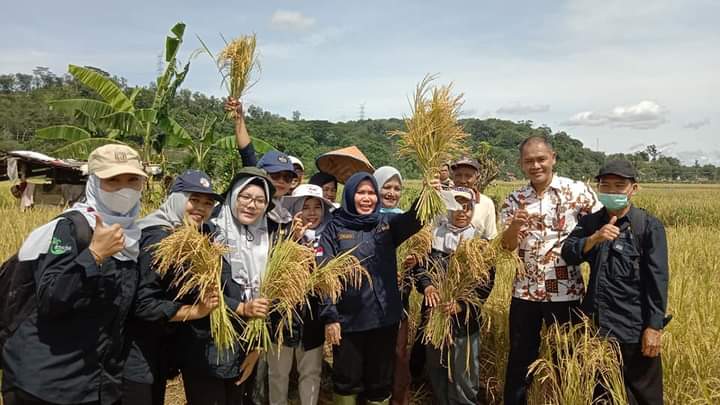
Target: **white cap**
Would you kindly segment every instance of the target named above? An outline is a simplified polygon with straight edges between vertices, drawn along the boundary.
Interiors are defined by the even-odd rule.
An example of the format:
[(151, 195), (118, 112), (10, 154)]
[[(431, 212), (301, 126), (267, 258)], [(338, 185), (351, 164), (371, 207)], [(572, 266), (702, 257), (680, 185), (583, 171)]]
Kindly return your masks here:
[(286, 196), (282, 198), (282, 205), (295, 214), (299, 208), (295, 206), (297, 203), (303, 201), (309, 197), (317, 198), (321, 200), (325, 206), (329, 208), (333, 207), (332, 202), (323, 197), (323, 191), (321, 187), (313, 184), (301, 184), (293, 191), (291, 196)]
[(304, 167), (304, 165), (300, 159), (294, 156), (288, 155), (288, 156), (290, 160), (293, 165), (299, 165), (303, 171), (305, 170)]

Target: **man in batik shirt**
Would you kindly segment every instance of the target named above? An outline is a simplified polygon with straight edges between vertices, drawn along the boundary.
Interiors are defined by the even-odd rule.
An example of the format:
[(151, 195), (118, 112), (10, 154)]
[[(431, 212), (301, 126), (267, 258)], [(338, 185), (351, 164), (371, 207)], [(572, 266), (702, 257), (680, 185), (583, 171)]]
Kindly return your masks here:
[(510, 346), (504, 393), (505, 404), (527, 404), (527, 390), (533, 378), (528, 375), (528, 366), (539, 357), (540, 333), (544, 321), (548, 326), (556, 322), (564, 323), (569, 321), (574, 308), (578, 306), (584, 293), (584, 285), (579, 266), (568, 266), (561, 256), (562, 245), (581, 217), (601, 208), (593, 191), (586, 184), (556, 175), (553, 170), (556, 162), (556, 154), (545, 137), (528, 137), (520, 146), (520, 164), (526, 177), (530, 179), (530, 183), (510, 194), (502, 206), (501, 221), (504, 230), (503, 245), (508, 250), (518, 249), (518, 254), (524, 265), (524, 271), (515, 277), (509, 318)]

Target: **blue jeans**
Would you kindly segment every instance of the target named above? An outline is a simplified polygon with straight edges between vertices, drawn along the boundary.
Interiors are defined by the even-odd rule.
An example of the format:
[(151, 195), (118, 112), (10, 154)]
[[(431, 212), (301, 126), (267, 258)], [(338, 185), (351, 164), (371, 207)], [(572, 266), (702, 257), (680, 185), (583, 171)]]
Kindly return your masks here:
[[(480, 363), (479, 359), (480, 341), (480, 336), (479, 332), (463, 337), (454, 337), (454, 346), (441, 352), (430, 345), (426, 345), (426, 367), (430, 380), (436, 404), (445, 405), (475, 405), (480, 389), (479, 375)], [(449, 370), (447, 366), (448, 356), (450, 361)]]

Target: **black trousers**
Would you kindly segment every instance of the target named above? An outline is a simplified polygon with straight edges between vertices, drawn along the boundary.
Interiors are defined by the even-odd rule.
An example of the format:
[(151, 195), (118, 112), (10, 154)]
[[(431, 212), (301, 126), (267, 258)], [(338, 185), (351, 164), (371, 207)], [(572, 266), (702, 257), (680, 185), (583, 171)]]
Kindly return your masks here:
[(544, 322), (548, 326), (558, 322), (562, 324), (572, 320), (575, 308), (579, 305), (579, 301), (559, 302), (537, 302), (519, 299), (513, 297), (511, 302), (509, 318), (510, 347), (504, 391), (504, 404), (509, 405), (523, 405), (527, 403), (527, 390), (532, 381), (532, 377), (527, 375), (529, 366), (538, 358), (541, 341), (540, 333)]
[[(15, 388), (2, 393), (3, 403), (5, 405), (57, 405), (54, 403), (45, 401), (19, 389)], [(89, 402), (91, 403), (76, 404), (79, 405), (94, 405), (99, 404), (99, 401)]]
[(122, 397), (122, 403), (130, 405), (163, 405), (164, 403), (167, 380), (163, 378), (162, 380), (152, 384), (147, 384), (134, 382), (127, 380), (123, 380)]
[(187, 405), (245, 405), (252, 404), (249, 395), (247, 381), (241, 385), (236, 385), (237, 378), (231, 379), (224, 379), (201, 375), (189, 375), (183, 374), (183, 380)]
[(394, 369), (395, 351), (398, 329), (398, 323), (390, 326), (361, 332), (342, 333), (341, 345), (333, 347), (333, 373), (332, 373), (334, 392), (340, 395), (349, 395), (362, 394), (367, 401), (383, 401), (391, 396)]
[[(633, 344), (621, 343), (620, 348), (623, 364), (623, 378), (629, 405), (660, 405), (664, 403), (663, 392), (663, 377), (661, 356), (653, 358), (645, 357), (642, 353), (641, 348), (641, 344)], [(604, 388), (599, 383), (595, 390), (594, 397), (595, 400), (609, 400), (609, 396)]]

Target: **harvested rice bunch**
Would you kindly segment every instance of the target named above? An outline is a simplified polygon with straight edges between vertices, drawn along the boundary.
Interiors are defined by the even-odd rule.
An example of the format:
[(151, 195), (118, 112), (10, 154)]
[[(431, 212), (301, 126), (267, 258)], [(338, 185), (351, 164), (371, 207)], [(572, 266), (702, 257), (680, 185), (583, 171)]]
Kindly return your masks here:
[[(315, 263), (315, 254), (313, 248), (297, 243), (289, 236), (280, 238), (271, 248), (267, 267), (261, 281), (260, 290), (260, 296), (267, 299), (272, 303), (269, 314), (277, 313), (281, 316), (276, 335), (277, 342), (281, 345), (283, 340), (282, 330), (292, 323), (293, 316), (297, 316), (297, 306), (302, 305), (306, 300), (306, 295), (310, 285), (310, 273)], [(266, 318), (254, 318), (248, 321), (241, 338), (246, 344), (246, 351), (258, 350), (266, 353), (271, 343), (271, 337)]]
[(310, 292), (322, 300), (336, 304), (342, 293), (348, 287), (361, 288), (363, 276), (372, 284), (368, 271), (363, 267), (358, 259), (353, 254), (354, 248), (336, 256), (314, 269), (310, 277)]
[(391, 131), (390, 136), (399, 136), (400, 146), (399, 153), (401, 157), (411, 157), (415, 159), (423, 174), (425, 185), (420, 194), (418, 202), (418, 218), (424, 225), (432, 223), (436, 216), (445, 212), (445, 206), (439, 193), (435, 190), (427, 186), (437, 175), (442, 164), (465, 151), (464, 142), (468, 135), (464, 131), (463, 127), (457, 122), (463, 102), (462, 95), (452, 95), (452, 84), (431, 88), (431, 83), (436, 77), (427, 75), (417, 87), (412, 105), (412, 116), (404, 119), (406, 131)]
[(409, 280), (407, 276), (408, 273), (411, 269), (404, 267), (405, 258), (411, 255), (415, 257), (419, 265), (424, 265), (430, 252), (432, 245), (432, 231), (430, 226), (425, 226), (417, 233), (408, 239), (397, 248), (398, 283), (402, 289)]
[(202, 233), (196, 225), (186, 221), (183, 225), (177, 228), (167, 237), (155, 245), (155, 269), (163, 277), (172, 277), (171, 283), (178, 291), (176, 299), (191, 295), (197, 294), (196, 304), (212, 289), (218, 289), (219, 306), (210, 313), (211, 334), (219, 353), (235, 352), (239, 340), (239, 336), (232, 321), (240, 320), (234, 312), (226, 307), (221, 289), (222, 257), (227, 252), (227, 248), (214, 242), (211, 236)]
[(230, 98), (240, 99), (251, 85), (250, 81), (252, 73), (258, 66), (255, 50), (256, 50), (256, 36), (254, 34), (235, 38), (229, 42), (219, 55), (217, 61), (219, 69), (223, 74), (223, 79), (228, 89)]

